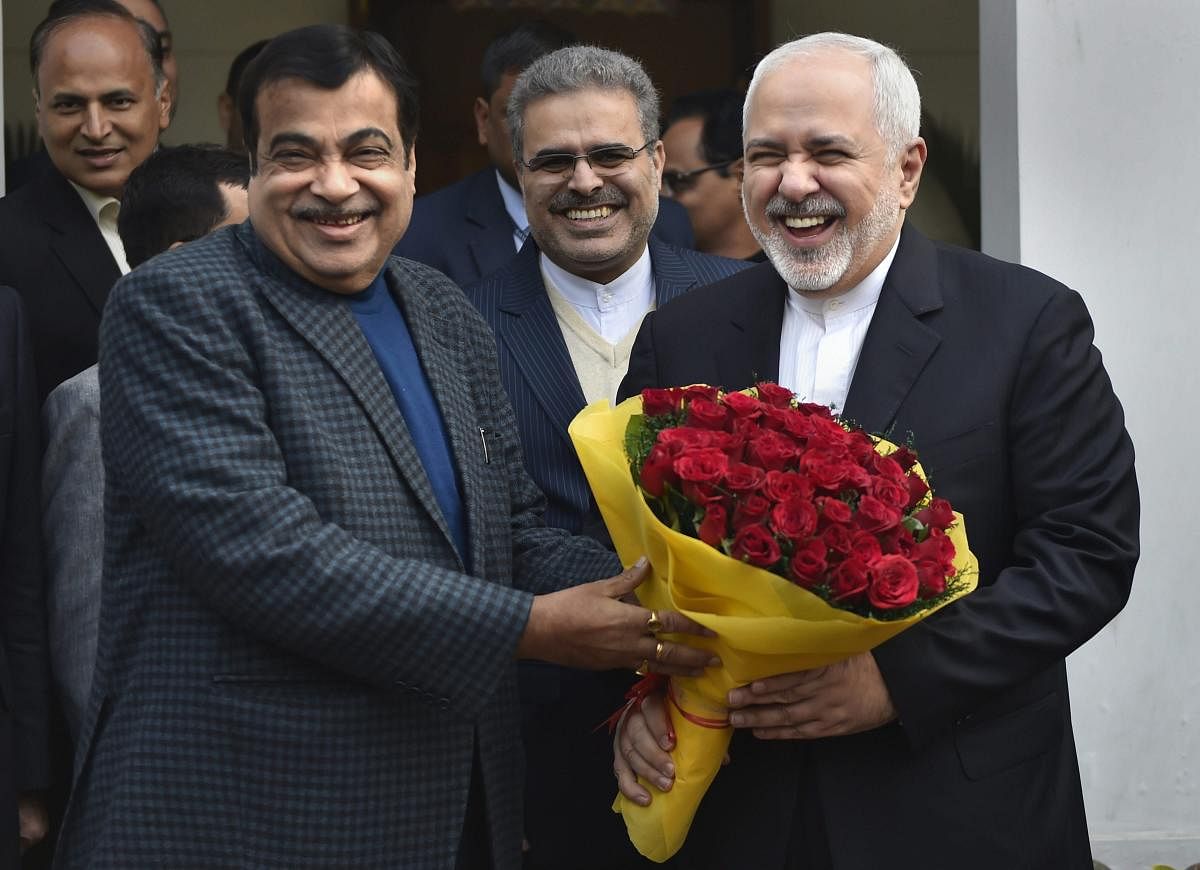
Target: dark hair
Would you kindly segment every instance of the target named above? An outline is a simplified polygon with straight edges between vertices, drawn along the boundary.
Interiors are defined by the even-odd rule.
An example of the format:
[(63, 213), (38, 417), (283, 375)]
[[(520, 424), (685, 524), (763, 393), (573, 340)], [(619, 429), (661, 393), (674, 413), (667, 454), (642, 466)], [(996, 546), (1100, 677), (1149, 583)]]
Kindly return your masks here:
[(136, 17), (115, 0), (53, 0), (45, 18), (35, 27), (30, 40), (30, 66), (35, 93), (39, 93), (38, 72), (47, 42), (56, 31), (73, 21), (89, 16), (107, 16), (129, 21), (135, 25), (151, 63), (157, 93), (165, 82), (162, 47), (158, 33), (146, 22)]
[(234, 101), (235, 107), (237, 104), (237, 91), (246, 67), (262, 50), (270, 40), (264, 39), (253, 43), (242, 50), (233, 60), (229, 69), (224, 93)]
[(396, 96), (398, 125), (404, 148), (404, 164), (406, 168), (417, 136), (419, 114), (417, 82), (397, 50), (381, 35), (367, 31), (357, 31), (348, 26), (323, 24), (304, 27), (287, 32), (272, 39), (245, 69), (235, 102), (243, 122), (244, 140), (253, 171), (257, 171), (257, 142), (259, 134), (256, 99), (258, 93), (270, 85), (287, 78), (297, 78), (325, 89), (338, 89), (355, 74), (369, 69), (391, 87)]
[(179, 241), (186, 242), (203, 236), (228, 216), (227, 203), (218, 185), (222, 183), (243, 188), (247, 187), (250, 174), (246, 157), (214, 145), (183, 145), (171, 147), (161, 147), (131, 172), (124, 188), (118, 218), (118, 230), (129, 266), (134, 268)]
[[(743, 155), (743, 111), (744, 95), (737, 91), (729, 89), (703, 91), (681, 96), (673, 102), (668, 118), (668, 125), (687, 118), (700, 117), (703, 121), (700, 143), (701, 154), (706, 164), (713, 165), (737, 160)], [(722, 175), (728, 175), (728, 168), (719, 170)]]
[(490, 100), (492, 96), (499, 87), (503, 75), (510, 72), (519, 73), (539, 58), (560, 48), (576, 44), (579, 40), (570, 32), (544, 20), (536, 20), (519, 25), (503, 33), (491, 42), (484, 53), (480, 71), (486, 99)]

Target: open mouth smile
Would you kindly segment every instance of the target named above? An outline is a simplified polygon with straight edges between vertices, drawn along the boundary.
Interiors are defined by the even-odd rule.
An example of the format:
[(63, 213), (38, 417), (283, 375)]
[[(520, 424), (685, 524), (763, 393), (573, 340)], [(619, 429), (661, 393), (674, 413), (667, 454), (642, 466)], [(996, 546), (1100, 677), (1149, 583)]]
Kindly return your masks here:
[(606, 205), (587, 208), (568, 208), (563, 213), (569, 220), (576, 221), (604, 219), (611, 215), (615, 210), (612, 206)]

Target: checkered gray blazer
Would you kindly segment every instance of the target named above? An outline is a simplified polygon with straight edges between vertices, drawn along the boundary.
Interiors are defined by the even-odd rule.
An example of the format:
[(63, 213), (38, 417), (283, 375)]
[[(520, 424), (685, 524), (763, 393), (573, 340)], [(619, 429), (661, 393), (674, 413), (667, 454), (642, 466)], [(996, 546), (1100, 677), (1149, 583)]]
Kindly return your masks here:
[(490, 331), (455, 285), (426, 266), (393, 258), (386, 269), (389, 286), (401, 305), (449, 433), (467, 511), (474, 576), (466, 576), (395, 400), (345, 301), (298, 278), (261, 245), (248, 222), (156, 258), (118, 283), (107, 305), (101, 336), (102, 440), (107, 473), (105, 566), (96, 674), (81, 733), (75, 787), (58, 849), (61, 867), (192, 867), (453, 868), (477, 741), (497, 868), (519, 867), (521, 755), (517, 738), (514, 651), (535, 592), (615, 573), (615, 558), (591, 543), (541, 525), (542, 496), (524, 472), (513, 416), (500, 383)]

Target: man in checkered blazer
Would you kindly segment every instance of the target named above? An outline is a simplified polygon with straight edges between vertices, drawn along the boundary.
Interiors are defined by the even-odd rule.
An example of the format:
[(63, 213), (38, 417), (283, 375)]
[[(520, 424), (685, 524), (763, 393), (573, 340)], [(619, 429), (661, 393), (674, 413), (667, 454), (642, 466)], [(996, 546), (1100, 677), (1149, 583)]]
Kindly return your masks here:
[[(57, 852), (61, 867), (515, 868), (520, 865), (520, 775), (514, 659), (537, 658), (580, 667), (635, 667), (660, 651), (662, 672), (694, 671), (709, 655), (651, 635), (647, 610), (616, 600), (641, 582), (643, 569), (587, 584), (621, 568), (601, 547), (541, 525), (542, 496), (527, 477), (488, 328), (453, 283), (432, 269), (387, 256), (409, 221), (414, 174), (415, 86), (397, 53), (379, 36), (319, 25), (279, 36), (247, 68), (239, 97), (252, 167), (249, 221), (153, 259), (117, 284), (106, 309), (101, 338), (102, 442), (107, 473), (105, 569), (96, 673), (81, 733), (75, 786)], [(697, 629), (677, 614), (658, 614), (665, 631)]]

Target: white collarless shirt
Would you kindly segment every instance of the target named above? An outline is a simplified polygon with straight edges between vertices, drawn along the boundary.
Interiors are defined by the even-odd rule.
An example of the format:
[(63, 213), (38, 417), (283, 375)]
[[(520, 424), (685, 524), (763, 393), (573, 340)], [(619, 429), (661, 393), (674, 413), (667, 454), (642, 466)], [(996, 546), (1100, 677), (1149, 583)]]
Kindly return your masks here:
[(498, 187), (506, 210), (513, 224), (513, 240), (515, 248), (519, 251), (529, 234), (529, 223), (521, 192), (506, 181), (497, 169), (495, 173)]
[(128, 274), (130, 270), (117, 228), (117, 220), (120, 204), (117, 199), (93, 192), (68, 179), (68, 181), (80, 196), (100, 231), (122, 275)]
[(544, 253), (540, 254), (541, 269), (548, 292), (556, 292), (566, 299), (586, 323), (610, 344), (616, 345), (632, 330), (636, 328), (655, 302), (654, 282), (648, 246), (637, 261), (628, 270), (608, 284), (599, 284), (568, 272), (552, 262)]
[(863, 281), (838, 296), (826, 299), (814, 299), (789, 287), (780, 340), (779, 383), (793, 391), (801, 400), (828, 406), (839, 413), (843, 410), (868, 327), (875, 311), (880, 293), (898, 246), (898, 237), (887, 255)]

